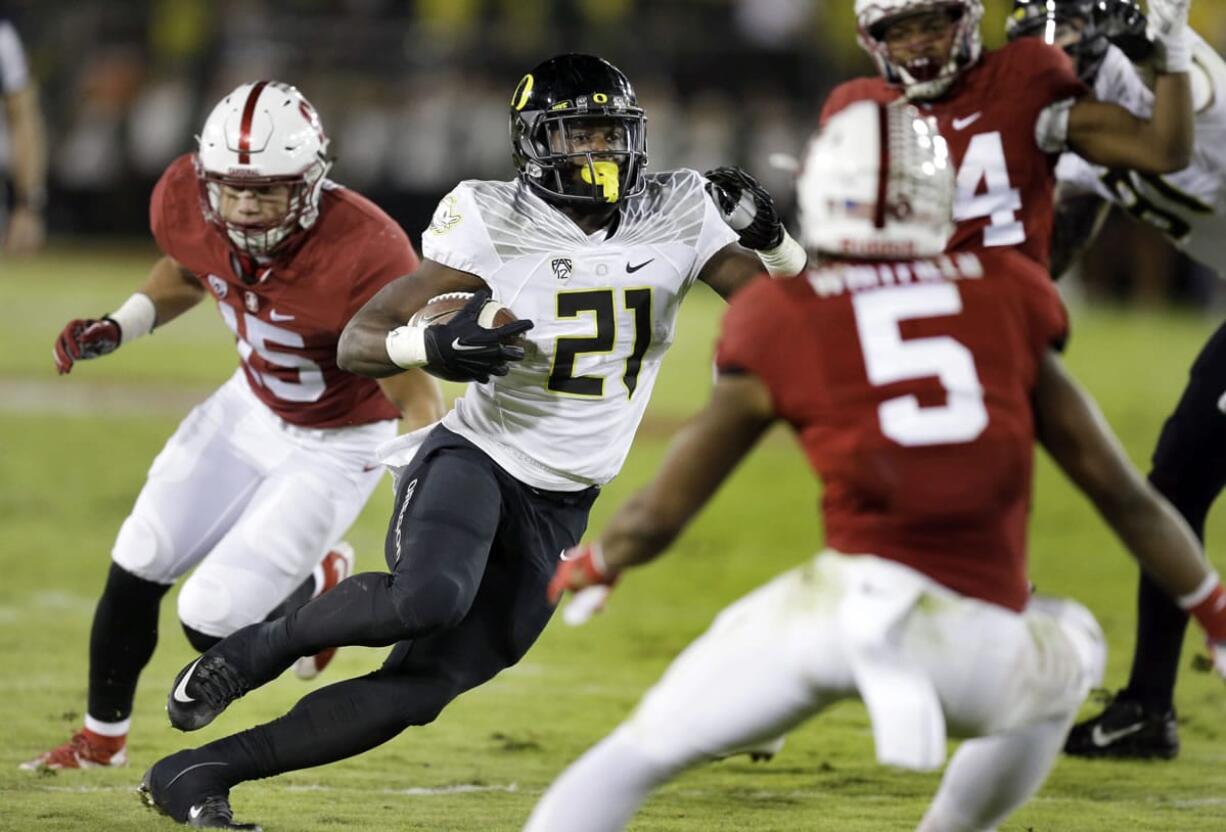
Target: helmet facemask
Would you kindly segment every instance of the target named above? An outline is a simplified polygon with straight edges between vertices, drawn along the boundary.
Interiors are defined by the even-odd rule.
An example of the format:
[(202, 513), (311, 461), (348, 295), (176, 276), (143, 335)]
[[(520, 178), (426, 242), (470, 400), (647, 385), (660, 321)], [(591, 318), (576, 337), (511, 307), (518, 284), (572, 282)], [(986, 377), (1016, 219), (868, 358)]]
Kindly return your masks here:
[[(197, 156), (196, 165), (202, 200), (202, 209), (206, 219), (225, 234), (233, 246), (243, 253), (256, 258), (272, 257), (282, 249), (291, 248), (291, 243), (313, 226), (318, 218), (320, 193), (330, 163), (318, 158), (301, 174), (293, 176), (235, 176), (205, 170)], [(272, 218), (245, 222), (227, 218), (223, 212), (223, 189), (266, 191), (277, 186), (286, 186), (288, 192), (284, 211)], [(266, 195), (257, 193), (257, 199), (264, 203)]]
[[(616, 110), (612, 108), (569, 109), (521, 115), (512, 127), (514, 151), (524, 157), (523, 176), (549, 200), (585, 204), (608, 205), (641, 194), (645, 186), (642, 171), (646, 164), (645, 116), (639, 107), (626, 106)], [(593, 135), (604, 137), (603, 147), (592, 147)]]
[[(883, 77), (890, 83), (902, 87), (908, 100), (928, 100), (938, 98), (947, 92), (962, 71), (976, 62), (981, 54), (980, 22), (983, 13), (982, 0), (860, 0), (856, 6), (860, 45), (874, 58)], [(901, 63), (895, 59), (886, 36), (891, 26), (907, 20), (942, 12), (949, 16), (950, 46), (943, 62), (935, 62), (927, 58)]]

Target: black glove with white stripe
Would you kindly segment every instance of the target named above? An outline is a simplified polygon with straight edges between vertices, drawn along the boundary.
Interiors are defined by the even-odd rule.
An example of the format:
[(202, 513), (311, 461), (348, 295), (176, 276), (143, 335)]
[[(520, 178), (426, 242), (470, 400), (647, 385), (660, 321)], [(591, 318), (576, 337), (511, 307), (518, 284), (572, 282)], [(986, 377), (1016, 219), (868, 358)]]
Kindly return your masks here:
[(784, 239), (784, 227), (769, 192), (744, 170), (734, 167), (719, 167), (703, 174), (708, 181), (706, 188), (719, 210), (724, 220), (739, 236), (741, 246), (757, 251), (775, 249)]

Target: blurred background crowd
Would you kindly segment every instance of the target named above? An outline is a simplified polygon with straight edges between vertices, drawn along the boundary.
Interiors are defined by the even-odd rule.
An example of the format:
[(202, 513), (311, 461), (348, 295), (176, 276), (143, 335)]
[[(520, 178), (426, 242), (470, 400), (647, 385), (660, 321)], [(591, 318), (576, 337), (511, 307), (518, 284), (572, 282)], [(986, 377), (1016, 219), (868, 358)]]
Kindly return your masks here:
[[(847, 77), (875, 71), (856, 43), (851, 0), (0, 0), (0, 14), (16, 24), (38, 87), (47, 130), (48, 176), (46, 219), (51, 240), (91, 236), (139, 239), (147, 234), (147, 202), (151, 187), (168, 161), (193, 147), (193, 137), (214, 102), (241, 81), (270, 77), (296, 84), (319, 110), (337, 158), (332, 177), (369, 195), (404, 225), (416, 243), (438, 198), (460, 179), (511, 177), (506, 118), (508, 97), (522, 74), (549, 54), (586, 50), (606, 57), (629, 74), (648, 113), (650, 165), (656, 170), (738, 163), (756, 175), (790, 208), (790, 174), (770, 163), (772, 154), (797, 154), (830, 88)], [(1172, 270), (1167, 265), (1178, 256), (1150, 230), (1118, 220), (1106, 229), (1082, 270), (1086, 292), (1157, 304), (1175, 300), (1215, 306), (1224, 302), (1219, 282), (1187, 262)], [(1226, 45), (1226, 2), (1194, 3), (1193, 25), (1220, 49)], [(986, 0), (985, 42), (999, 45), (1010, 0)], [(0, 130), (0, 172), (5, 168), (4, 130)]]

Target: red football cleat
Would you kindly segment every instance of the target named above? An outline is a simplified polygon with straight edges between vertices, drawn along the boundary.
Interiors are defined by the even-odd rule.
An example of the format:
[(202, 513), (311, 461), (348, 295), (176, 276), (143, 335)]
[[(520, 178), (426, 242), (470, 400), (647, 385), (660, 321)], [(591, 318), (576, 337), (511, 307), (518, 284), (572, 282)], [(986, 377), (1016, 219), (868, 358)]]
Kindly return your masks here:
[[(355, 564), (355, 552), (351, 545), (342, 541), (326, 554), (314, 572), (317, 589), (312, 599), (330, 590), (353, 573)], [(294, 663), (294, 672), (300, 679), (309, 680), (319, 675), (335, 656), (338, 648), (333, 647), (325, 649), (313, 655), (300, 658)]]
[(99, 767), (118, 767), (126, 764), (126, 736), (110, 737), (95, 733), (83, 727), (66, 742), (20, 765), (21, 769), (29, 771), (46, 770), (79, 769)]

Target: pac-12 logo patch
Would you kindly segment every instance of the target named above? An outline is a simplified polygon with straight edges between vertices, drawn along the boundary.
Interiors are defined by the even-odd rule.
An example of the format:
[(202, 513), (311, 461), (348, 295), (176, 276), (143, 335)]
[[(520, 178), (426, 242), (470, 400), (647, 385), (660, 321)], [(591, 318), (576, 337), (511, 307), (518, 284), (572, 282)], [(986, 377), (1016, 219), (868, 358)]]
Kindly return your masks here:
[(551, 263), (553, 272), (556, 278), (560, 280), (565, 280), (571, 277), (573, 269), (573, 261), (569, 258), (554, 258)]
[(209, 273), (207, 280), (209, 286), (218, 299), (225, 298), (228, 292), (228, 286), (222, 279), (215, 275)]

